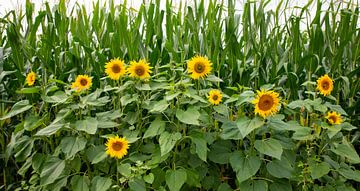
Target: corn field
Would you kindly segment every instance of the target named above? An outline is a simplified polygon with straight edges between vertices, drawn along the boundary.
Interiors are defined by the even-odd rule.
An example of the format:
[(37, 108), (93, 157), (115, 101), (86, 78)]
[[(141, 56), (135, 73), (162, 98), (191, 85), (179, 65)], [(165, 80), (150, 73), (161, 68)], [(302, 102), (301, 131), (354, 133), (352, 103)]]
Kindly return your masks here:
[[(0, 20), (0, 190), (76, 190), (85, 191), (126, 190), (143, 191), (147, 190), (172, 191), (188, 190), (289, 191), (353, 191), (360, 190), (360, 51), (359, 2), (309, 0), (304, 7), (290, 7), (289, 0), (281, 0), (275, 9), (266, 9), (271, 0), (244, 1), (240, 12), (236, 8), (238, 1), (195, 0), (192, 4), (181, 0), (179, 6), (173, 6), (172, 0), (152, 0), (136, 9), (109, 0), (105, 4), (95, 1), (90, 10), (79, 4), (69, 7), (65, 0), (60, 0), (54, 7), (47, 3), (37, 12), (31, 0), (26, 0), (25, 9), (8, 11)], [(310, 6), (315, 6), (315, 14), (310, 14)]]

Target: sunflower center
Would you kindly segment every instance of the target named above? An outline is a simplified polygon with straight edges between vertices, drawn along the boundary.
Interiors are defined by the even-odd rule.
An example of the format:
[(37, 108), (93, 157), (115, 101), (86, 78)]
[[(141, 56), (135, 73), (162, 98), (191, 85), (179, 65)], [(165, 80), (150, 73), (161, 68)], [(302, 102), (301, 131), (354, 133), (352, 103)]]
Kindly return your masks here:
[(112, 149), (116, 151), (120, 151), (123, 147), (123, 143), (118, 141), (112, 144)]
[(195, 63), (194, 68), (194, 70), (198, 73), (203, 73), (205, 68), (204, 64), (200, 62), (196, 62), (198, 63)]
[(329, 120), (331, 123), (336, 123), (337, 119), (337, 117), (335, 116), (331, 116), (330, 115)]
[(83, 79), (80, 80), (80, 84), (83, 86), (86, 86), (88, 82), (87, 80), (83, 78)]
[(116, 64), (114, 64), (111, 69), (112, 69), (112, 72), (115, 73), (119, 73), (121, 70), (120, 66)]
[(259, 104), (258, 105), (261, 110), (265, 111), (270, 110), (273, 106), (274, 102), (273, 98), (269, 95), (262, 95), (259, 101)]
[(328, 90), (330, 85), (329, 82), (326, 81), (322, 83), (322, 87), (324, 90)]
[(135, 73), (139, 76), (143, 76), (145, 73), (145, 69), (141, 66), (139, 66), (135, 68)]
[(215, 101), (219, 98), (218, 95), (213, 95), (212, 99)]

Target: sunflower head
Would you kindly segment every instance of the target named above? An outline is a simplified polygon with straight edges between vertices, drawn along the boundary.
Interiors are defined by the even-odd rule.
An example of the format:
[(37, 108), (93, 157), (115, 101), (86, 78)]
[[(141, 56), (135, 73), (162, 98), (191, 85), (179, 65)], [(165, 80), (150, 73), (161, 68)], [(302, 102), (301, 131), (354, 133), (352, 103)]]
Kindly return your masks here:
[(33, 86), (35, 82), (36, 78), (36, 74), (32, 71), (31, 72), (27, 74), (26, 78), (26, 82), (29, 86)]
[(216, 90), (211, 90), (209, 93), (208, 98), (209, 102), (214, 105), (218, 105), (222, 100), (222, 94), (220, 90), (214, 89)]
[(330, 95), (331, 91), (332, 93), (333, 87), (333, 81), (326, 73), (325, 75), (320, 77), (317, 81), (317, 88), (320, 92), (322, 94), (325, 96)]
[(147, 79), (150, 78), (151, 68), (149, 65), (149, 63), (147, 63), (145, 59), (141, 59), (139, 62), (133, 61), (130, 62), (130, 66), (128, 67), (127, 72), (128, 72), (130, 77), (143, 79)]
[(76, 79), (75, 78), (75, 82), (73, 82), (71, 88), (75, 89), (77, 92), (81, 92), (79, 91), (90, 89), (90, 88), (92, 85), (92, 79), (87, 75), (78, 75)]
[(329, 123), (333, 125), (334, 124), (341, 124), (342, 120), (341, 115), (335, 112), (328, 112), (326, 118), (327, 119)]
[(124, 157), (127, 153), (128, 151), (129, 145), (128, 141), (124, 138), (120, 138), (117, 134), (117, 136), (109, 138), (108, 139), (106, 145), (106, 152), (110, 157), (114, 157), (118, 159), (120, 159)]
[(266, 118), (266, 117), (277, 113), (280, 100), (279, 98), (279, 94), (273, 91), (269, 91), (261, 90), (262, 91), (257, 91), (257, 95), (255, 100), (253, 100), (253, 104), (255, 105), (255, 114), (258, 114), (264, 118)]
[(212, 68), (212, 63), (205, 57), (199, 56), (195, 56), (189, 60), (187, 64), (189, 74), (190, 72), (191, 74), (191, 78), (196, 79), (203, 78), (205, 77), (211, 72)]
[(125, 64), (123, 60), (117, 59), (113, 59), (109, 61), (111, 62), (106, 63), (105, 68), (105, 72), (109, 77), (110, 79), (115, 80), (119, 80), (120, 78), (121, 77), (125, 75), (126, 71)]

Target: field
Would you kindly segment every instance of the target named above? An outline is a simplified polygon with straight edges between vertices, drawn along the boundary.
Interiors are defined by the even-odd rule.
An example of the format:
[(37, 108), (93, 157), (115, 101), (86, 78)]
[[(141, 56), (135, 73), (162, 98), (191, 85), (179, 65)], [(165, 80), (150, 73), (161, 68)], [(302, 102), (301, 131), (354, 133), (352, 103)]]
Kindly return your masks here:
[[(141, 6), (139, 10), (109, 1), (105, 4), (96, 1), (90, 11), (80, 4), (70, 8), (64, 0), (52, 7), (46, 3), (40, 11), (35, 11), (34, 4), (27, 0), (24, 11), (10, 11), (0, 18), (0, 190), (93, 190), (132, 190), (137, 191), (150, 190), (287, 191), (360, 191), (360, 51), (359, 2), (310, 0), (304, 7), (289, 7), (289, 0), (282, 0), (275, 9), (266, 9), (270, 1), (246, 1), (240, 11), (235, 9), (236, 1), (195, 1), (194, 5), (184, 2), (173, 8), (171, 0), (154, 0)], [(310, 14), (310, 7), (315, 5), (315, 14)]]

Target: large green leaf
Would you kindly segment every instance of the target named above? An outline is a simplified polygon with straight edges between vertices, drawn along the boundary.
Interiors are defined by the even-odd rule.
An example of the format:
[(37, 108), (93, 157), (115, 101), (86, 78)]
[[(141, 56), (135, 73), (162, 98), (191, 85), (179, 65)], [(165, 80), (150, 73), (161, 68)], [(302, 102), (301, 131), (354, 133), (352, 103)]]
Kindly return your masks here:
[(237, 179), (240, 183), (248, 179), (256, 174), (256, 173), (259, 169), (261, 165), (261, 163), (260, 158), (256, 156), (248, 155), (245, 156), (243, 153), (239, 152), (234, 152), (230, 158), (230, 163), (233, 169), (236, 173)]
[(153, 137), (162, 133), (165, 129), (165, 125), (166, 125), (165, 121), (162, 120), (161, 117), (157, 117), (150, 125), (148, 129), (145, 132), (143, 138)]
[(41, 185), (47, 185), (53, 183), (61, 174), (65, 168), (65, 161), (55, 157), (48, 157), (43, 166), (40, 176), (41, 179), (40, 180)]
[(177, 109), (176, 113), (176, 117), (182, 122), (186, 124), (196, 125), (200, 125), (198, 119), (199, 121), (200, 114), (198, 110), (193, 107), (191, 107), (186, 110), (186, 111), (179, 109)]
[(66, 137), (61, 140), (60, 146), (62, 150), (66, 155), (66, 159), (72, 158), (78, 152), (84, 149), (86, 145), (87, 141), (85, 138), (81, 137)]
[(109, 178), (98, 176), (96, 176), (92, 179), (91, 184), (91, 191), (105, 191), (109, 189), (112, 184), (112, 180)]
[(183, 169), (179, 169), (177, 170), (167, 170), (166, 175), (166, 183), (170, 191), (179, 191), (185, 182), (187, 178), (187, 174), (185, 170)]
[(81, 191), (89, 191), (89, 187), (90, 183), (89, 178), (86, 176), (85, 176), (76, 175), (72, 177), (71, 182), (71, 186), (72, 190)]
[(28, 100), (23, 100), (21, 101), (20, 101), (14, 104), (12, 108), (9, 113), (8, 113), (0, 118), (0, 120), (4, 120), (12, 117), (28, 110), (32, 108), (32, 105), (30, 105)]
[(83, 131), (89, 134), (95, 134), (97, 130), (98, 122), (96, 118), (88, 117), (86, 119), (82, 120), (76, 121), (75, 126), (76, 129), (82, 131)]
[(243, 138), (244, 138), (250, 133), (254, 130), (264, 125), (264, 120), (258, 117), (256, 117), (252, 119), (250, 119), (246, 117), (241, 117), (236, 121), (237, 127), (239, 130)]
[(95, 164), (100, 162), (104, 160), (107, 156), (107, 155), (105, 151), (105, 146), (101, 145), (97, 146), (88, 148), (85, 152), (87, 157), (92, 164)]
[(40, 130), (34, 135), (39, 136), (49, 136), (54, 134), (63, 127), (65, 126), (65, 124), (58, 122), (60, 123), (52, 123), (43, 129)]
[(264, 180), (247, 180), (249, 181), (242, 182), (239, 187), (241, 189), (239, 190), (250, 191), (268, 191), (268, 185), (266, 181)]
[(348, 179), (354, 180), (355, 181), (360, 182), (360, 171), (355, 169), (356, 170), (353, 170), (349, 168), (347, 168), (341, 167), (338, 171), (341, 175)]
[(160, 136), (159, 141), (161, 153), (161, 156), (163, 156), (172, 150), (178, 140), (180, 140), (182, 136), (181, 135), (179, 132), (173, 133), (169, 133), (165, 131)]
[(206, 162), (207, 156), (207, 152), (208, 148), (207, 147), (207, 143), (205, 139), (204, 134), (196, 132), (197, 133), (193, 133), (189, 136), (192, 138), (193, 143), (195, 143), (195, 148), (196, 152), (200, 159)]
[(149, 112), (152, 113), (158, 112), (160, 113), (167, 109), (169, 105), (166, 100), (160, 100), (162, 101), (155, 102), (152, 106), (152, 107)]
[(283, 151), (282, 146), (278, 140), (270, 138), (269, 139), (261, 140), (256, 140), (255, 143), (255, 147), (259, 152), (276, 158), (280, 160), (281, 160), (281, 156)]
[(343, 144), (339, 144), (334, 148), (331, 149), (331, 151), (332, 151), (338, 155), (341, 156), (348, 158), (350, 162), (355, 164), (360, 163), (360, 158), (356, 151), (349, 143), (345, 141)]
[(131, 191), (146, 191), (146, 188), (144, 180), (143, 180), (139, 178), (136, 178), (130, 181), (129, 182), (129, 186)]
[(266, 165), (267, 171), (273, 176), (279, 178), (285, 178), (290, 179), (294, 170), (294, 168), (288, 160), (284, 157), (282, 157), (282, 160), (279, 160), (275, 159), (270, 162)]
[(314, 179), (316, 179), (320, 178), (325, 175), (329, 173), (330, 169), (329, 164), (325, 162), (318, 163), (316, 162), (310, 162), (309, 165), (311, 173), (311, 177)]
[(32, 138), (25, 135), (26, 136), (24, 136), (17, 140), (14, 146), (14, 151), (15, 155), (14, 155), (17, 161), (22, 162), (20, 161), (25, 161), (31, 154), (34, 145), (34, 141)]

